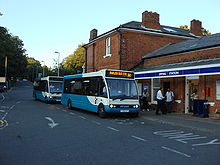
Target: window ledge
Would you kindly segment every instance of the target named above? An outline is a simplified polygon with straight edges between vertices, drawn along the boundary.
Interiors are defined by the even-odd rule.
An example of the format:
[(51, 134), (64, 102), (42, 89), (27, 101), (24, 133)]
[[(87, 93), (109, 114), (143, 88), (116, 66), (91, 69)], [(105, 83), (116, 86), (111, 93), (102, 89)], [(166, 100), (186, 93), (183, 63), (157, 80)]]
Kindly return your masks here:
[(103, 56), (103, 58), (111, 57), (113, 55), (109, 54), (105, 54), (107, 55)]

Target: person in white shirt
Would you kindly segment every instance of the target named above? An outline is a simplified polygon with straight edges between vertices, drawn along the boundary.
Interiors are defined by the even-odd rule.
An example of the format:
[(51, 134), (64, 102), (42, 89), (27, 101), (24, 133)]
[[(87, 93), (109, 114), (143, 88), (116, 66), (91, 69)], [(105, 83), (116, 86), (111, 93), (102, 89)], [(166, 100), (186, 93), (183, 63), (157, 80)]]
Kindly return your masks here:
[(160, 109), (162, 113), (165, 114), (166, 114), (164, 110), (164, 101), (165, 97), (163, 96), (162, 91), (163, 88), (160, 88), (157, 93), (157, 102), (156, 115), (159, 115), (159, 111)]
[(170, 113), (171, 111), (171, 105), (174, 100), (174, 93), (168, 88), (165, 96), (166, 98), (165, 102), (166, 100), (166, 112)]

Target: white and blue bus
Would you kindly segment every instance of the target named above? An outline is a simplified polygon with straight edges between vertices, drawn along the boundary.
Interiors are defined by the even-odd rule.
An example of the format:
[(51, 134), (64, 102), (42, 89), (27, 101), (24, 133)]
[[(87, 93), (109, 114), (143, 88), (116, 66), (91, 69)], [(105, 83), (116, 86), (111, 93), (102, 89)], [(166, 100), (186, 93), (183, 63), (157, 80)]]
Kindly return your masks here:
[(48, 77), (38, 78), (35, 79), (33, 85), (33, 96), (35, 99), (36, 100), (41, 100), (46, 102), (46, 103), (54, 101), (61, 101), (62, 89), (63, 77), (49, 76)]
[(71, 109), (72, 107), (90, 111), (98, 113), (100, 117), (106, 117), (107, 114), (112, 113), (129, 113), (134, 116), (138, 116), (140, 109), (139, 101), (138, 96), (138, 91), (136, 82), (134, 78), (134, 72), (115, 70), (99, 70), (101, 71), (82, 74), (64, 76), (64, 83), (62, 96), (61, 103)]

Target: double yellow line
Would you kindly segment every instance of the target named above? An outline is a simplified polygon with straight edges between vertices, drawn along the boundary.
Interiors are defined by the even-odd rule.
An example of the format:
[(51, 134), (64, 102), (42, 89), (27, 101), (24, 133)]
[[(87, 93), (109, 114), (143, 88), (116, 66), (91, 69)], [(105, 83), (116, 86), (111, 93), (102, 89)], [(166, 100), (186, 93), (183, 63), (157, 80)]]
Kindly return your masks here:
[(0, 130), (1, 130), (8, 126), (8, 122), (5, 120), (0, 120)]

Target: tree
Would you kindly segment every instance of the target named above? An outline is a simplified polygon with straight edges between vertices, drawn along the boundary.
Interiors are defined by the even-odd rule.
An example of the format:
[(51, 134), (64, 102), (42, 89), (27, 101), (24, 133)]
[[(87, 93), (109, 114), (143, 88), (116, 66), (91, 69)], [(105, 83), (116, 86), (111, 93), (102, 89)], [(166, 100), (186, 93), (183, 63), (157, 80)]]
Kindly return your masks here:
[[(203, 36), (211, 35), (211, 31), (210, 33), (209, 31), (202, 27), (202, 30), (201, 28)], [(190, 31), (190, 30), (188, 26), (189, 25), (181, 25), (180, 28), (182, 28), (182, 29)]]
[(26, 67), (27, 63), (26, 54), (25, 55), (26, 50), (23, 47), (23, 41), (19, 39), (20, 38), (9, 33), (7, 29), (3, 27), (0, 27), (0, 73), (1, 75), (0, 76), (5, 76), (1, 74), (4, 73), (5, 73), (5, 59), (7, 56), (7, 76), (8, 78), (15, 77), (13, 78), (19, 77), (23, 77), (25, 74)]
[(74, 53), (70, 55), (63, 60), (62, 65), (61, 67), (63, 72), (67, 74), (73, 74), (77, 73), (82, 72), (82, 66), (84, 65), (85, 61), (85, 49), (81, 46), (85, 45), (83, 43), (77, 46), (79, 47), (73, 52)]

